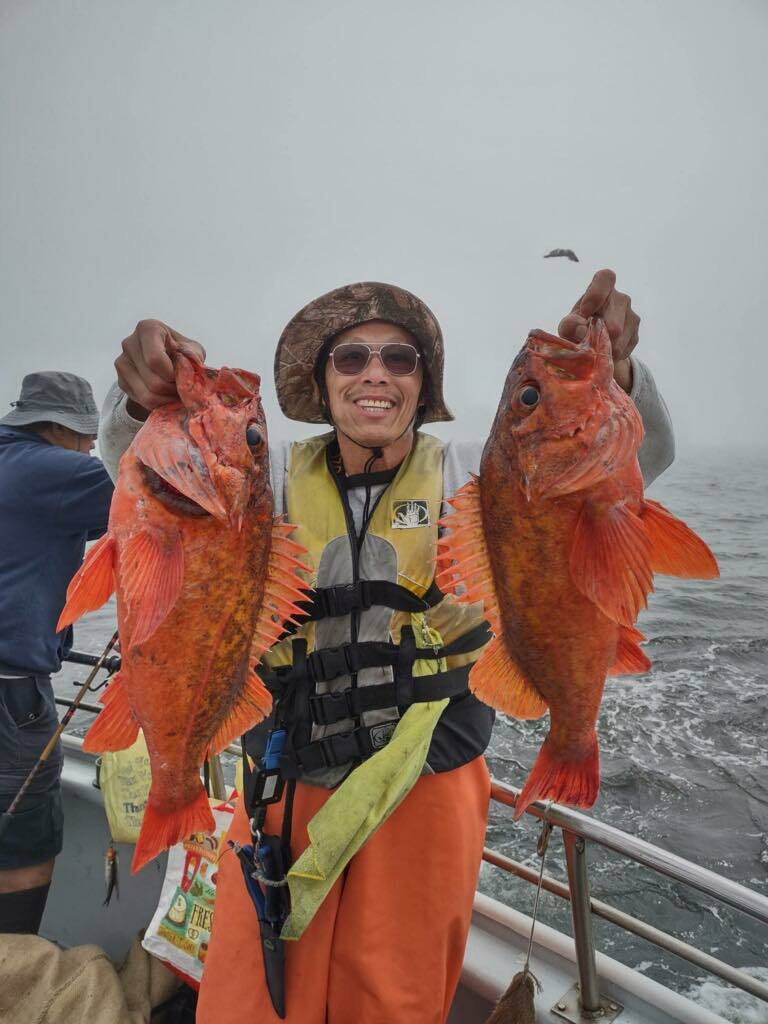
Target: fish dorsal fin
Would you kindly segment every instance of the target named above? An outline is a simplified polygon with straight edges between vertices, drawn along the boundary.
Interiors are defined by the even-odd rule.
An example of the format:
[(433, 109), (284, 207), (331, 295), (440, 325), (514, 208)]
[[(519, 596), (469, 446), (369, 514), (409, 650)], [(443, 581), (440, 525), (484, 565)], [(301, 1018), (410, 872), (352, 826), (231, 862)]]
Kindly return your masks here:
[(453, 593), (461, 603), (471, 604), (482, 601), (484, 606), (484, 614), (495, 634), (500, 634), (501, 628), (499, 608), (494, 586), (491, 566), (483, 530), (479, 479), (474, 477), (446, 501), (455, 510), (439, 521), (446, 531), (438, 543), (438, 564), (442, 567), (436, 576), (436, 583), (445, 592)]
[(570, 556), (570, 568), (573, 581), (582, 593), (599, 607), (607, 617), (622, 625), (632, 626), (641, 610), (647, 605), (647, 595), (654, 589), (651, 565), (651, 542), (643, 521), (624, 504), (597, 506), (585, 501), (579, 515)]
[(280, 637), (286, 622), (299, 623), (307, 613), (295, 603), (306, 600), (310, 588), (300, 573), (311, 573), (311, 569), (301, 560), (307, 553), (304, 547), (288, 538), (295, 527), (282, 521), (282, 517), (276, 517), (273, 523), (270, 553), (262, 603), (252, 643), (251, 656), (254, 662), (258, 662), (264, 652), (272, 647)]
[(628, 398), (603, 423), (594, 439), (590, 440), (582, 458), (547, 487), (541, 497), (558, 497), (597, 485), (611, 475), (626, 461), (628, 452), (635, 453), (641, 444), (644, 432), (641, 418), (634, 405)]
[(118, 563), (121, 587), (128, 611), (130, 636), (123, 638), (130, 647), (148, 640), (172, 610), (182, 590), (184, 574), (184, 562), (183, 547), (180, 537), (177, 533), (162, 534), (144, 529), (133, 535), (120, 549)]
[(638, 645), (646, 638), (641, 632), (633, 627), (619, 626), (619, 633), (616, 652), (616, 659), (614, 663), (609, 669), (607, 674), (611, 676), (627, 674), (635, 675), (647, 672), (651, 666), (651, 661)]
[(717, 561), (707, 545), (681, 520), (673, 515), (658, 502), (646, 499), (640, 515), (651, 542), (651, 566), (653, 571), (660, 574), (688, 578), (712, 579), (720, 576)]
[[(227, 513), (212, 479), (200, 449), (181, 427), (178, 421), (178, 407), (175, 403), (170, 406), (154, 410), (149, 421), (137, 434), (130, 449), (138, 459), (174, 488), (217, 518), (226, 519)], [(154, 429), (146, 429), (150, 423)]]
[(139, 729), (139, 724), (133, 713), (129, 703), (126, 688), (121, 675), (119, 671), (111, 680), (99, 700), (104, 706), (83, 739), (83, 747), (85, 751), (100, 753), (125, 749), (131, 746), (136, 740)]
[(224, 721), (210, 741), (207, 757), (218, 753), (267, 716), (272, 709), (272, 698), (262, 681), (254, 671), (248, 671), (243, 690)]
[(115, 589), (114, 576), (115, 540), (107, 533), (96, 542), (88, 552), (82, 565), (69, 584), (67, 591), (67, 600), (56, 627), (57, 632), (67, 627), (86, 613), (100, 608), (110, 597)]
[(506, 648), (503, 636), (494, 636), (470, 670), (469, 682), (471, 691), (483, 702), (518, 719), (538, 719), (548, 711), (548, 705), (514, 662)]

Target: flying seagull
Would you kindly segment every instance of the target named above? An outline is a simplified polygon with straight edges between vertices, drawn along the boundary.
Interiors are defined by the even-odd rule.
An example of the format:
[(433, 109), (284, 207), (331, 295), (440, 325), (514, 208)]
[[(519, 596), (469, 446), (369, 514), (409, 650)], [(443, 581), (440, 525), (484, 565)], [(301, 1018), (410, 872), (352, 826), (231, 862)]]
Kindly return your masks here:
[(579, 262), (578, 258), (571, 249), (555, 249), (546, 254), (543, 258), (560, 257), (567, 257), (570, 261)]

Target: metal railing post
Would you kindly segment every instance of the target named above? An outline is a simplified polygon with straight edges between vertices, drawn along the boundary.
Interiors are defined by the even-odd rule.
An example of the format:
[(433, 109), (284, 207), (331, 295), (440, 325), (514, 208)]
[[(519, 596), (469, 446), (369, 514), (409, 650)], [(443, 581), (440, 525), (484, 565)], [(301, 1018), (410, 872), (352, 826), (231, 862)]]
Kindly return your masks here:
[(586, 860), (586, 845), (585, 840), (564, 829), (563, 834), (565, 846), (567, 869), (571, 898), (571, 905), (575, 944), (580, 983), (580, 1006), (584, 1015), (599, 1017), (603, 1015), (598, 984), (592, 929), (591, 909)]

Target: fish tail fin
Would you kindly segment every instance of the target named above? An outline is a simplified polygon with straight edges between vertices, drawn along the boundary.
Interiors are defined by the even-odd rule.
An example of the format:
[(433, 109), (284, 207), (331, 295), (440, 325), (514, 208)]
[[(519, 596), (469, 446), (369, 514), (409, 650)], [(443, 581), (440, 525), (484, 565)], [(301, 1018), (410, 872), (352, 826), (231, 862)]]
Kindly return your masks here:
[(593, 731), (586, 751), (582, 757), (565, 756), (557, 750), (550, 736), (546, 738), (515, 806), (514, 819), (518, 819), (532, 802), (539, 800), (550, 800), (568, 805), (585, 808), (591, 807), (596, 801), (599, 790), (599, 754), (597, 734)]
[(160, 853), (196, 832), (214, 832), (215, 823), (206, 791), (200, 783), (199, 792), (191, 802), (178, 810), (164, 813), (153, 805), (151, 789), (145, 809), (141, 829), (135, 848), (131, 869), (133, 875)]
[(114, 579), (113, 570), (116, 541), (107, 533), (90, 549), (83, 563), (72, 579), (67, 590), (67, 599), (56, 626), (57, 633), (70, 625), (87, 612), (96, 610), (105, 604), (114, 591)]

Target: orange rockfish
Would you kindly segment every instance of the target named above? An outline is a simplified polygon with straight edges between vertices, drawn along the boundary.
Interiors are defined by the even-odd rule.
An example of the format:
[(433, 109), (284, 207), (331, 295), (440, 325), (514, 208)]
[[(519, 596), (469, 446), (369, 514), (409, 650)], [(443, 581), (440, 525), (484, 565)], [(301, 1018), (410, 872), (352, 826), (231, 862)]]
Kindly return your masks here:
[(463, 487), (450, 502), (456, 509), (443, 520), (449, 533), (442, 543), (440, 585), (457, 589), (462, 602), (483, 601), (494, 637), (470, 672), (470, 687), (481, 700), (515, 717), (532, 720), (550, 711), (550, 729), (516, 805), (515, 818), (534, 800), (549, 799), (582, 807), (592, 807), (599, 792), (599, 754), (595, 727), (606, 675), (645, 672), (651, 664), (637, 643), (645, 638), (633, 626), (653, 587), (653, 573), (712, 579), (718, 575), (717, 563), (706, 545), (684, 524), (656, 502), (645, 499), (637, 454), (644, 434), (636, 406), (614, 381), (610, 340), (602, 321), (592, 318), (585, 340), (578, 345), (539, 330), (532, 331), (509, 373), (494, 424), (483, 453), (479, 477)]
[(142, 727), (150, 755), (152, 783), (132, 866), (135, 872), (158, 853), (195, 832), (213, 831), (214, 821), (199, 773), (203, 760), (226, 746), (270, 712), (271, 698), (252, 666), (275, 641), (305, 591), (297, 572), (305, 568), (296, 557), (304, 551), (285, 536), (293, 528), (273, 521), (266, 426), (259, 394), (260, 377), (242, 370), (208, 368), (181, 353), (175, 354), (175, 378), (180, 400), (153, 411), (121, 460), (107, 533), (92, 549), (70, 585), (58, 629), (101, 605), (116, 591), (122, 667), (101, 698), (105, 706), (85, 737), (84, 749), (101, 752), (129, 747)]

